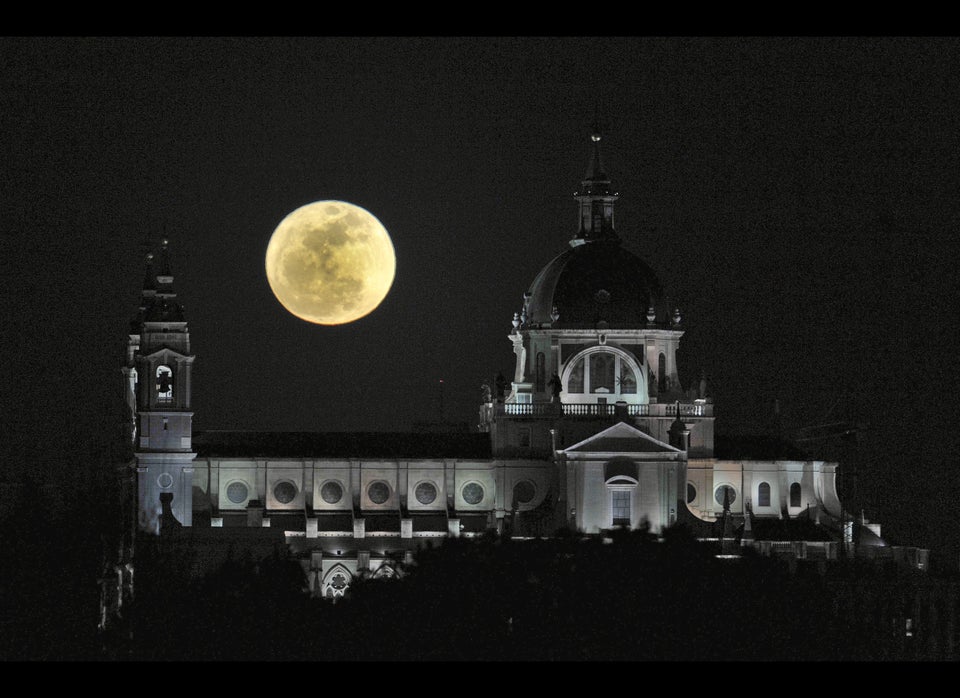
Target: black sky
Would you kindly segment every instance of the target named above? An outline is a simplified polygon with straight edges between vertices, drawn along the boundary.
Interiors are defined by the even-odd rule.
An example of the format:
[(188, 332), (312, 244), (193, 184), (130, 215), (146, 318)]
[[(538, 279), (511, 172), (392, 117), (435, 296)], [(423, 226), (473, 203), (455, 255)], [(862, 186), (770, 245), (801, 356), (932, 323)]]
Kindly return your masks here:
[[(948, 520), (946, 506), (957, 499), (957, 275), (954, 240), (960, 219), (960, 44), (953, 38), (218, 38), (8, 38), (0, 42), (0, 141), (2, 147), (2, 327), (4, 419), (19, 459), (65, 468), (71, 443), (98, 444), (113, 423), (124, 334), (137, 306), (145, 254), (170, 237), (177, 291), (186, 309), (197, 359), (194, 386), (195, 427), (290, 430), (401, 430), (441, 416), (439, 380), (443, 379), (443, 417), (474, 423), (481, 382), (513, 371), (509, 321), (538, 270), (564, 249), (576, 226), (575, 191), (589, 161), (588, 132), (597, 109), (605, 125), (603, 159), (618, 191), (617, 228), (627, 247), (651, 264), (686, 319), (680, 378), (687, 384), (705, 370), (722, 431), (748, 431), (767, 418), (776, 398), (792, 427), (845, 418), (868, 426), (864, 462), (887, 485), (878, 495), (890, 517), (926, 538)], [(395, 285), (380, 309), (350, 326), (311, 326), (287, 313), (272, 296), (263, 271), (263, 253), (276, 223), (297, 206), (326, 198), (348, 200), (372, 211), (391, 233), (398, 257)]]

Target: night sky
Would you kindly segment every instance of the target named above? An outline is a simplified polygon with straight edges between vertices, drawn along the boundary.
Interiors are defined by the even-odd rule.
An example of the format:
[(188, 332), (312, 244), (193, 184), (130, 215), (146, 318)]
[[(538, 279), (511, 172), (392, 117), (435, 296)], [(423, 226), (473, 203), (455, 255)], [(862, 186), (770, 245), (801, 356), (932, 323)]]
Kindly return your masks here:
[[(588, 165), (593, 117), (601, 115), (603, 162), (618, 192), (617, 229), (626, 247), (652, 265), (686, 325), (679, 361), (685, 386), (705, 372), (721, 432), (758, 431), (779, 399), (786, 426), (797, 427), (842, 419), (862, 424), (861, 469), (873, 480), (884, 532), (915, 544), (936, 545), (940, 527), (955, 541), (958, 527), (945, 508), (958, 501), (957, 286), (954, 239), (960, 222), (960, 42), (954, 39), (838, 38), (8, 38), (0, 41), (2, 335), (4, 437), (14, 450), (4, 466), (68, 472), (76, 448), (97, 452), (115, 431), (121, 360), (129, 320), (136, 314), (146, 255), (169, 237), (178, 299), (185, 305), (195, 355), (194, 424), (197, 429), (392, 431), (443, 418), (475, 424), (481, 383), (514, 372), (509, 323), (531, 281), (577, 230), (574, 193)], [(293, 209), (320, 198), (348, 200), (373, 212), (392, 235), (398, 267), (391, 293), (376, 311), (351, 325), (326, 328), (290, 316), (273, 297), (264, 273), (263, 256), (273, 228)]]

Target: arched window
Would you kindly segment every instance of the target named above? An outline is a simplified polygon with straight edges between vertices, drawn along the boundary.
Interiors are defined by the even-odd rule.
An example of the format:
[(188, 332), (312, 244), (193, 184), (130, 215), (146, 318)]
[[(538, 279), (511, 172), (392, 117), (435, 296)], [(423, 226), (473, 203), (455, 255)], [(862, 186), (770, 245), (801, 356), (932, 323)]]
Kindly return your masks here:
[(643, 385), (640, 379), (644, 375), (637, 372), (637, 366), (628, 354), (603, 348), (594, 348), (570, 361), (564, 375), (567, 395), (601, 395), (600, 402), (611, 398), (615, 401), (619, 395), (637, 395)]
[(343, 566), (338, 564), (327, 573), (322, 582), (323, 594), (326, 598), (334, 600), (343, 597), (348, 590), (352, 581), (352, 574)]
[(800, 483), (795, 482), (791, 484), (789, 492), (790, 492), (790, 506), (798, 508), (801, 506), (801, 487)]
[(398, 570), (390, 563), (382, 563), (373, 575), (373, 578), (378, 579), (393, 579), (398, 578), (401, 576)]
[(543, 352), (538, 352), (536, 356), (535, 365), (535, 390), (538, 392), (542, 392), (546, 389), (545, 368), (545, 357)]
[(168, 403), (173, 401), (173, 373), (171, 368), (165, 365), (159, 365), (156, 371), (156, 382), (157, 400), (161, 403)]
[(658, 391), (663, 394), (666, 390), (666, 359), (664, 353), (659, 353), (658, 380)]
[(761, 482), (758, 487), (757, 504), (764, 507), (770, 506), (771, 490), (769, 483), (765, 482)]

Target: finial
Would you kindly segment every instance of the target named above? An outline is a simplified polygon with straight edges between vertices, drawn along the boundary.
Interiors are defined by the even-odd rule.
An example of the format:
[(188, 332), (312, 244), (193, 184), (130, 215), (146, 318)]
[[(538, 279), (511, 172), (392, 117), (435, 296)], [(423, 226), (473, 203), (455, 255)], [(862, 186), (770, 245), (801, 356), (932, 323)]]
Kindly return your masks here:
[(167, 238), (163, 238), (161, 242), (162, 247), (165, 248), (168, 246), (169, 241)]
[(147, 263), (153, 262), (152, 261), (154, 257), (153, 253), (147, 253), (146, 255), (146, 259)]
[(557, 306), (553, 305), (551, 313), (551, 319), (555, 324), (559, 318), (560, 314)]
[(681, 322), (681, 315), (679, 309), (680, 308), (675, 308), (673, 316), (673, 323), (675, 326), (680, 324)]
[(646, 316), (648, 323), (652, 325), (655, 321), (656, 315), (655, 309), (653, 305), (648, 308)]
[(520, 317), (519, 313), (515, 312), (513, 318), (512, 322), (514, 330), (518, 330), (517, 329), (521, 323)]

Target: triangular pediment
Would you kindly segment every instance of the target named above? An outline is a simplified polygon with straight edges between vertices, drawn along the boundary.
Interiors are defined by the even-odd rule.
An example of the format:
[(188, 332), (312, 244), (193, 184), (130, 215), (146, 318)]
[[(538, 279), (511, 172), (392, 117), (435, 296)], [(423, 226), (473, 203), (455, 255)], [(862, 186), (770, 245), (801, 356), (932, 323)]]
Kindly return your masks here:
[(183, 354), (169, 347), (163, 346), (148, 354), (141, 355), (148, 360), (155, 358), (166, 361), (170, 360), (171, 358), (178, 359), (192, 360), (194, 357)]
[(561, 451), (568, 454), (600, 453), (682, 453), (681, 450), (659, 440), (624, 422), (620, 422), (595, 434)]

